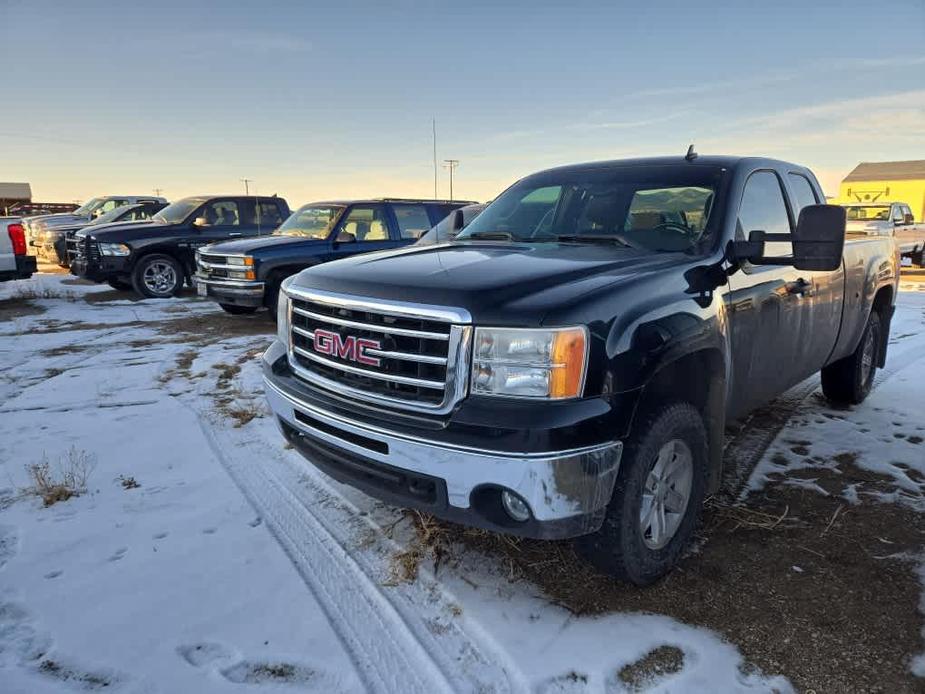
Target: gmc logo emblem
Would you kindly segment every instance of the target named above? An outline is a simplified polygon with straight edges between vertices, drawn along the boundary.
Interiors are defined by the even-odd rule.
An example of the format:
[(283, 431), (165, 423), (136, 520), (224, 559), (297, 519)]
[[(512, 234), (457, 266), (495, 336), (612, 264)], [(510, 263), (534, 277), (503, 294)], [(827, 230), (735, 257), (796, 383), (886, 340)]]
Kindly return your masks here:
[(375, 367), (380, 366), (380, 359), (365, 353), (369, 349), (381, 349), (380, 341), (349, 336), (343, 337), (337, 333), (320, 329), (315, 329), (313, 342), (315, 351), (322, 354)]

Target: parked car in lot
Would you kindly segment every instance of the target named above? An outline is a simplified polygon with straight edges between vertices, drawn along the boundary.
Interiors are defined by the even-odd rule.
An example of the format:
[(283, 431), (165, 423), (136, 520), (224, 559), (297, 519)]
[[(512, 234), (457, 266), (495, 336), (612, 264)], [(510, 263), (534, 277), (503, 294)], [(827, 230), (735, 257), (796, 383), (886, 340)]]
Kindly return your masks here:
[(317, 265), (283, 283), (278, 306), (278, 336), (263, 357), (267, 398), (287, 441), (329, 475), (384, 500), (466, 524), (534, 538), (580, 538), (579, 547), (597, 566), (633, 583), (648, 584), (672, 569), (693, 534), (704, 498), (721, 484), (724, 425), (821, 370), (823, 394), (839, 404), (860, 403), (870, 391), (877, 366), (883, 366), (899, 280), (896, 241), (886, 236), (845, 235), (845, 209), (826, 204), (816, 177), (805, 167), (762, 158), (689, 156), (631, 160), (561, 167), (525, 177), (492, 202), (452, 243), (406, 248)]
[(47, 262), (53, 262), (62, 267), (68, 267), (67, 238), (74, 236), (78, 230), (91, 226), (98, 231), (103, 225), (122, 222), (144, 221), (149, 219), (162, 209), (167, 206), (167, 202), (145, 202), (120, 206), (87, 222), (83, 222), (51, 227), (37, 233), (32, 243), (36, 250), (37, 257)]
[(910, 205), (900, 202), (879, 202), (875, 203), (843, 204), (846, 210), (847, 220), (847, 230), (851, 233), (878, 235), (889, 235), (895, 237), (901, 256), (910, 258), (912, 262), (920, 267), (925, 267), (925, 222), (916, 223)]
[(0, 217), (0, 281), (30, 278), (36, 270), (36, 260), (34, 256), (27, 255), (27, 247), (24, 228), (21, 219), (17, 217)]
[(124, 205), (148, 202), (167, 202), (164, 198), (155, 196), (104, 196), (93, 198), (71, 212), (37, 215), (25, 217), (23, 221), (27, 235), (27, 240), (31, 245), (35, 240), (38, 233), (53, 227), (85, 223)]
[(417, 241), (415, 245), (432, 245), (453, 240), (457, 234), (473, 220), (487, 207), (487, 203), (483, 204), (476, 203), (466, 205), (450, 213)]
[[(288, 204), (283, 198), (262, 196), (197, 196), (180, 200), (164, 208), (149, 221), (107, 225), (99, 230), (89, 226), (75, 234), (68, 251), (71, 273), (99, 283), (105, 282), (118, 289), (132, 289), (146, 297), (159, 298), (175, 295), (195, 271), (195, 250), (200, 247), (231, 238), (271, 233), (289, 214)], [(241, 269), (244, 277), (253, 270)]]
[(213, 298), (225, 311), (235, 314), (251, 313), (263, 306), (268, 307), (275, 318), (276, 300), (281, 282), (293, 274), (313, 265), (361, 253), (395, 248), (411, 244), (447, 215), (468, 203), (417, 199), (374, 199), (313, 203), (303, 206), (289, 217), (272, 236), (230, 241), (202, 248), (197, 253), (197, 272), (194, 281), (201, 296)]

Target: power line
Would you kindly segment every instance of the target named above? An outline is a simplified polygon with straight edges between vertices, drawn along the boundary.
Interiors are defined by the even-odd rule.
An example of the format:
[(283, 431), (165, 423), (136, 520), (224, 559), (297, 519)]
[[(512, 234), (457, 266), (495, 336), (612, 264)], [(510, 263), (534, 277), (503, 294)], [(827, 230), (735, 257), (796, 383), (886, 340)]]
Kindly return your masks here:
[(452, 201), (453, 199), (453, 177), (454, 171), (459, 165), (459, 160), (451, 159), (445, 159), (443, 167), (449, 170), (449, 200)]

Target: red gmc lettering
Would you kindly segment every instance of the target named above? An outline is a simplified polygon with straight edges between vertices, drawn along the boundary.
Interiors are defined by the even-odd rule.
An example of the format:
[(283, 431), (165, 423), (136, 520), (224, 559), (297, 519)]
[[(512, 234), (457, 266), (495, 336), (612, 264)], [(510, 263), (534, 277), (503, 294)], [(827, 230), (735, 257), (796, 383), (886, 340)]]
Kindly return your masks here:
[(318, 328), (314, 332), (314, 349), (318, 353), (371, 366), (380, 366), (380, 359), (365, 353), (369, 349), (381, 349), (380, 341), (350, 336), (342, 337), (340, 334)]

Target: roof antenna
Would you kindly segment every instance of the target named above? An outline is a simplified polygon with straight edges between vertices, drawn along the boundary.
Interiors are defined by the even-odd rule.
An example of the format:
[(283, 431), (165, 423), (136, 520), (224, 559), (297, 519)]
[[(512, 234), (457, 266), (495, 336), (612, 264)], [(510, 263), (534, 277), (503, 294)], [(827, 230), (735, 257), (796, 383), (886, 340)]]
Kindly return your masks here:
[(698, 156), (697, 152), (695, 151), (694, 144), (690, 144), (685, 157), (685, 161), (691, 161), (695, 160)]

